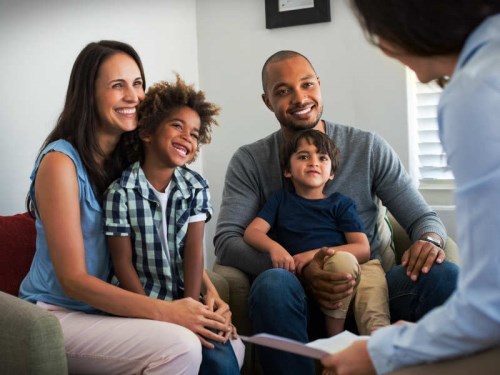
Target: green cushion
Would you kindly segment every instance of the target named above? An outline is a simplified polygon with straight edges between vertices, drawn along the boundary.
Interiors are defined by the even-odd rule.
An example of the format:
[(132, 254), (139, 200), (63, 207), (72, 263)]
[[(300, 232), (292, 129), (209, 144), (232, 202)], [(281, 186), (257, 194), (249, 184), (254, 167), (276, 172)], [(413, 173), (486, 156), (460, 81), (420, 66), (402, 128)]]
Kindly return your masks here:
[(56, 317), (48, 312), (30, 303), (0, 291), (0, 374), (47, 374), (55, 375), (68, 373), (66, 355), (64, 348), (62, 329)]
[(381, 264), (385, 272), (388, 272), (396, 263), (396, 253), (394, 241), (394, 236), (393, 227), (391, 222), (388, 216), (388, 209), (384, 206), (380, 205), (379, 214), (377, 220), (377, 227), (378, 233), (380, 240), (380, 246)]

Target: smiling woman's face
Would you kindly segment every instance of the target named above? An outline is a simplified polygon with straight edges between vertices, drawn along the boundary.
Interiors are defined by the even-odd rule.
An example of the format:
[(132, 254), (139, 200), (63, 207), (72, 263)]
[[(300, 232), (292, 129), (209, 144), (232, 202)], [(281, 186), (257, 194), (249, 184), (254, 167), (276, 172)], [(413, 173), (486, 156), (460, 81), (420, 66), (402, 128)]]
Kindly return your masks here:
[(124, 53), (116, 53), (104, 61), (101, 65), (95, 83), (95, 96), (100, 128), (104, 133), (116, 134), (120, 135), (125, 132), (134, 130), (137, 126), (137, 113), (136, 108), (139, 103), (144, 97), (143, 81), (140, 70), (133, 58)]

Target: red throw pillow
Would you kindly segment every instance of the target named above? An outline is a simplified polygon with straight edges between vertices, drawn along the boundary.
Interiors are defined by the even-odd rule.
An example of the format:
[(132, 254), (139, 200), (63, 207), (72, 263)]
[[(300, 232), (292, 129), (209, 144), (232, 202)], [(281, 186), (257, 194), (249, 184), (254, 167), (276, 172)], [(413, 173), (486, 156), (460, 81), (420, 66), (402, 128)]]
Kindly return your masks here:
[(29, 270), (35, 251), (36, 236), (35, 221), (28, 213), (24, 213), (11, 216), (0, 216), (0, 290), (7, 293), (17, 296), (20, 284)]

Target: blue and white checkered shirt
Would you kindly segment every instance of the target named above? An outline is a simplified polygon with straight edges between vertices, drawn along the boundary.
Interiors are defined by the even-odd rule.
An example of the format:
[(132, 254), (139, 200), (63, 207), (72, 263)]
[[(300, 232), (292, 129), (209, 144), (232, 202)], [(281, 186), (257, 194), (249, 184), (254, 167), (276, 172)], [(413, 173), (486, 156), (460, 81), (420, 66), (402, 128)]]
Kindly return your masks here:
[(163, 252), (159, 231), (162, 224), (162, 212), (160, 203), (150, 187), (139, 162), (135, 162), (122, 173), (122, 177), (112, 183), (106, 192), (104, 204), (104, 235), (109, 236), (130, 236), (134, 250), (133, 257), (134, 264), (146, 294), (152, 297), (165, 300), (173, 300), (182, 297), (183, 283), (183, 258), (185, 238), (191, 216), (206, 214), (208, 222), (212, 214), (208, 184), (206, 180), (199, 174), (185, 167), (176, 168), (173, 175), (165, 214), (167, 219), (167, 236), (169, 257)]

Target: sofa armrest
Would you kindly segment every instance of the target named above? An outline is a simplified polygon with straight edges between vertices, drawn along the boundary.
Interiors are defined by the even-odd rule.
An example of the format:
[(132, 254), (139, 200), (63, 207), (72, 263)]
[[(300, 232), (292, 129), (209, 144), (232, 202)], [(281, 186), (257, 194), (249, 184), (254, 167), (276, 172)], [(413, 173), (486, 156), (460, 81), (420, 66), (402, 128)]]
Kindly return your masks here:
[(0, 292), (0, 340), (1, 344), (0, 357), (0, 373), (5, 374), (64, 374), (68, 373), (62, 330), (57, 318), (48, 312), (30, 303), (8, 294)]
[[(249, 318), (249, 313), (248, 298), (250, 287), (250, 281), (248, 276), (240, 270), (232, 267), (222, 265), (215, 263), (213, 267), (213, 272), (226, 280), (229, 290), (229, 299), (225, 300), (230, 306), (232, 313), (232, 323), (236, 326), (238, 334), (245, 335), (252, 335), (252, 329), (251, 322)], [(258, 375), (262, 374), (255, 352), (255, 346), (249, 343), (245, 343), (246, 348), (244, 364), (241, 370), (241, 375)]]
[(250, 286), (250, 282), (248, 277), (245, 273), (238, 269), (218, 264), (214, 264), (213, 271), (217, 274), (221, 276), (226, 280), (229, 287), (229, 300), (225, 300), (230, 306), (232, 313), (232, 320), (237, 329), (239, 334), (246, 335), (252, 335), (252, 330), (249, 318), (248, 297)]

